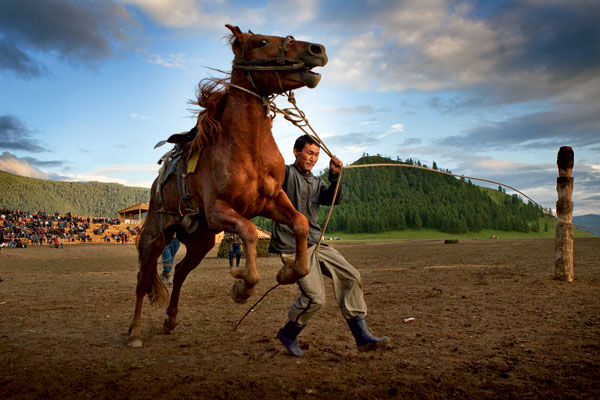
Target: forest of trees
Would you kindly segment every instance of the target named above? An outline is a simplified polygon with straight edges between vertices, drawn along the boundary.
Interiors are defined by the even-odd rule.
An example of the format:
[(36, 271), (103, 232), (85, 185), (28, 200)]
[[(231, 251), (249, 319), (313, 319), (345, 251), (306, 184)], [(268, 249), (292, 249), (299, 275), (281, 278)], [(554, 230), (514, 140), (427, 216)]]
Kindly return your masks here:
[[(506, 231), (519, 231), (524, 232), (541, 230), (538, 221), (543, 214), (543, 210), (532, 204), (525, 204), (517, 195), (509, 196), (501, 192), (499, 196), (490, 196), (489, 191), (464, 180), (450, 176), (413, 168), (387, 167), (346, 169), (343, 176), (343, 202), (335, 207), (327, 232), (343, 231), (352, 233), (363, 232), (372, 233), (395, 230), (430, 228), (451, 233), (461, 233), (489, 228)], [(393, 163), (397, 164), (422, 165), (410, 159), (402, 161), (379, 156), (364, 156), (353, 164)], [(264, 229), (271, 229), (271, 221), (263, 218), (257, 218), (253, 221)], [(321, 207), (321, 221), (325, 220), (329, 207)], [(328, 170), (320, 176), (327, 182)], [(434, 163), (432, 168), (437, 170), (438, 166)]]
[(141, 202), (148, 202), (150, 198), (150, 189), (135, 187), (129, 187), (115, 183), (87, 182), (70, 182), (46, 180), (24, 177), (0, 171), (0, 208), (25, 210), (31, 212), (41, 211), (65, 215), (70, 212), (74, 215), (83, 216), (93, 216), (116, 217), (119, 210)]
[[(392, 167), (345, 169), (342, 182), (344, 197), (342, 204), (335, 207), (328, 229), (330, 233), (338, 231), (375, 233), (384, 231), (429, 228), (451, 233), (461, 233), (486, 229), (527, 232), (541, 230), (538, 221), (544, 211), (533, 204), (525, 204), (517, 195), (507, 196), (500, 187), (498, 191), (480, 187), (461, 179), (420, 169)], [(129, 187), (114, 183), (53, 181), (22, 177), (0, 171), (0, 208), (19, 209), (33, 212), (38, 211), (85, 216), (97, 216), (116, 217), (119, 210), (140, 202), (149, 202), (150, 189)], [(394, 161), (386, 157), (365, 155), (353, 164), (391, 163), (413, 165), (422, 165), (410, 159), (403, 161), (398, 159)], [(260, 217), (253, 220), (260, 227), (271, 231), (271, 221)], [(324, 221), (329, 207), (321, 207), (321, 221)], [(321, 176), (327, 182), (328, 171), (324, 170)], [(437, 170), (438, 166), (434, 163), (432, 168)]]

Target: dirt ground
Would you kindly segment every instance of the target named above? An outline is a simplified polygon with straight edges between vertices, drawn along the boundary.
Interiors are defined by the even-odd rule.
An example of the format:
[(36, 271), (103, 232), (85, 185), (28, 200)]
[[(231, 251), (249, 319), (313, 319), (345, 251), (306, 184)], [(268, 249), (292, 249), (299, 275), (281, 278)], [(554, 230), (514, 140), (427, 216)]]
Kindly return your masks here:
[(162, 333), (164, 309), (145, 303), (142, 321), (143, 348), (126, 348), (126, 333), (133, 308), (138, 256), (133, 245), (101, 244), (70, 246), (60, 250), (43, 247), (1, 250), (0, 268), (0, 399), (76, 398), (129, 398), (133, 399), (170, 398), (244, 399), (391, 398), (428, 399), (451, 398), (553, 398), (580, 399), (600, 398), (600, 239), (575, 239), (575, 283), (554, 281), (553, 239), (524, 240), (476, 240), (444, 245), (440, 240), (391, 243), (336, 243), (336, 247), (361, 271), (369, 313), (368, 321), (374, 334), (391, 336), (394, 345), (385, 351), (359, 353), (329, 289), (329, 302), (299, 337), (305, 353), (300, 359), (285, 355), (275, 335), (286, 319), (287, 307), (297, 292), (296, 285), (276, 288), (250, 314), (235, 333), (232, 328), (255, 301), (275, 283), (275, 275), (280, 266), (279, 258), (260, 258), (261, 279), (255, 295), (245, 305), (234, 304), (227, 294), (234, 280), (228, 273), (228, 260), (215, 258), (214, 250), (185, 281), (180, 307), (180, 323), (173, 336)]

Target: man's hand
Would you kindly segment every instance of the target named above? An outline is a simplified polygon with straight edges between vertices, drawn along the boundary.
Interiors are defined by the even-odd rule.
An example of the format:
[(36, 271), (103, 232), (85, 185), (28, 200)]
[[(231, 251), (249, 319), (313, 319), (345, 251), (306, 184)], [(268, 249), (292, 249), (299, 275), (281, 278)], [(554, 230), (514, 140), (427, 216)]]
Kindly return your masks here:
[(343, 163), (334, 155), (330, 160), (329, 166), (330, 170), (330, 172), (334, 175), (339, 175), (343, 166)]

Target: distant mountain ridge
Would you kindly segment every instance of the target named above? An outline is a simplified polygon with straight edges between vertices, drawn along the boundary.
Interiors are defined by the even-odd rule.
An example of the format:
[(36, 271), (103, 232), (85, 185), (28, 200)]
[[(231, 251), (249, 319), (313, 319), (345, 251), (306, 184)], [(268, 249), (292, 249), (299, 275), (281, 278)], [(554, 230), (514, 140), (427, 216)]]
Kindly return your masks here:
[[(600, 229), (600, 215), (594, 214), (588, 214), (580, 216), (573, 216), (573, 223), (576, 224), (587, 226)], [(584, 230), (600, 237), (600, 231), (586, 228), (578, 228)]]
[(49, 213), (58, 213), (64, 215), (68, 213), (79, 216), (112, 217), (117, 217), (117, 211), (141, 202), (149, 202), (151, 189), (135, 187), (129, 187), (116, 183), (55, 181), (24, 177), (0, 170), (0, 209), (22, 210), (32, 212), (43, 211)]

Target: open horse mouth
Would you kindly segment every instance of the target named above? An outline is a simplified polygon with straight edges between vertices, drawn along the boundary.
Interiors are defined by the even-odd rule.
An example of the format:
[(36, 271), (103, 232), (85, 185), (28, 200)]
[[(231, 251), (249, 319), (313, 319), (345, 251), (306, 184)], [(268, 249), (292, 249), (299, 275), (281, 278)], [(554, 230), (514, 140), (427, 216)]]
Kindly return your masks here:
[(321, 79), (321, 74), (316, 72), (313, 72), (311, 69), (315, 67), (304, 67), (300, 72), (302, 80), (308, 88), (315, 88), (319, 83)]
[(311, 43), (308, 47), (306, 54), (301, 59), (305, 66), (301, 70), (301, 76), (303, 81), (307, 87), (312, 88), (316, 87), (320, 81), (321, 77), (321, 74), (313, 71), (312, 69), (316, 67), (322, 67), (326, 65), (328, 61), (324, 46), (319, 44)]

